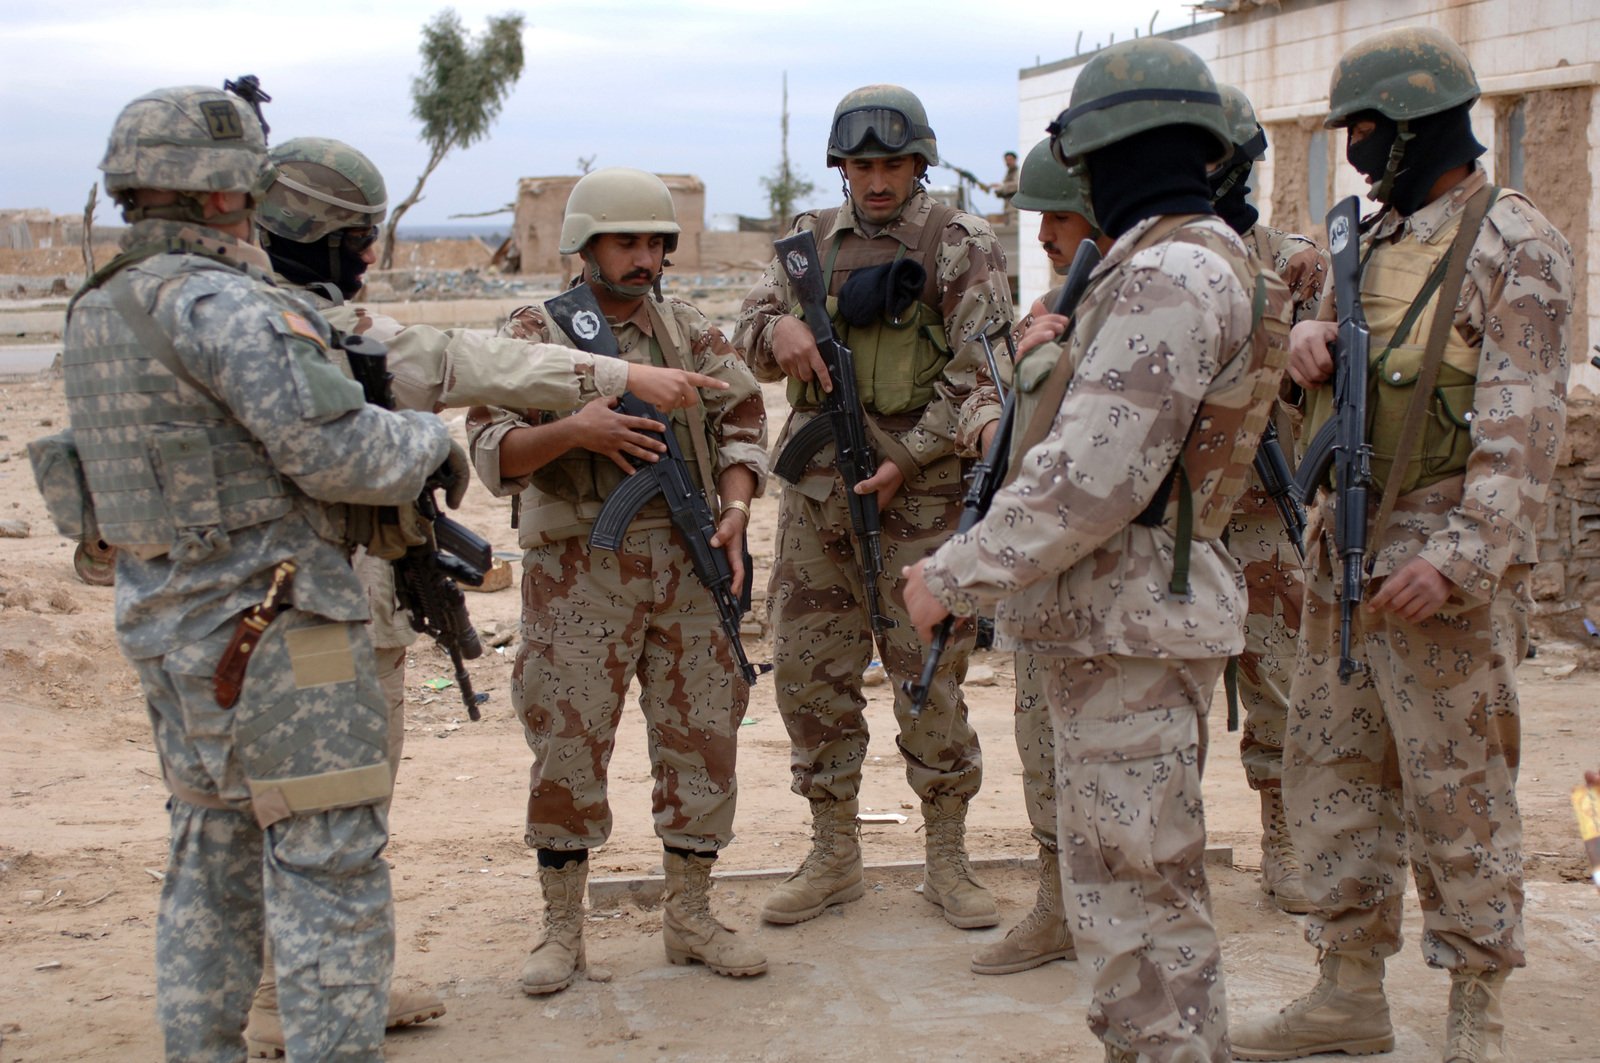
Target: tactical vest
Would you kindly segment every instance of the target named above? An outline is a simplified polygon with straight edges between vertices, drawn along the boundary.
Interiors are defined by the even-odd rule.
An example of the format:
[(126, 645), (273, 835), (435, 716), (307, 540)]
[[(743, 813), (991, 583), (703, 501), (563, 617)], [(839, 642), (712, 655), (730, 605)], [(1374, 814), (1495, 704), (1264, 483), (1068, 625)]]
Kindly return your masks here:
[[(939, 304), (937, 254), (945, 229), (958, 211), (934, 202), (914, 249), (889, 236), (870, 240), (852, 228), (837, 234), (824, 255), (824, 273), (828, 310), (836, 336), (854, 354), (858, 392), (865, 410), (882, 416), (922, 410), (935, 396), (935, 386), (952, 354)], [(909, 255), (923, 266), (927, 277), (921, 294), (901, 319), (862, 327), (851, 326), (838, 312), (838, 294), (853, 271), (898, 260)], [(822, 398), (818, 385), (790, 377), (786, 394), (792, 408), (816, 409)], [(835, 207), (818, 212), (815, 231), (820, 236), (832, 228), (840, 209)]]
[[(627, 475), (607, 456), (575, 447), (534, 472), (529, 479), (533, 489), (518, 497), (517, 524), (520, 544), (525, 548), (588, 533), (604, 502)], [(690, 346), (669, 306), (663, 305), (650, 317), (658, 335), (646, 337), (648, 363), (662, 368), (670, 364), (662, 345), (667, 344), (677, 353), (680, 364)], [(697, 456), (689, 410), (679, 409), (670, 412), (671, 426), (696, 486), (706, 493), (705, 477)], [(656, 497), (641, 508), (631, 527), (642, 529), (671, 526), (666, 502)], [(549, 342), (575, 347), (559, 328), (551, 327)], [(716, 445), (707, 422), (703, 446), (715, 455)], [(543, 413), (540, 423), (549, 423), (572, 414)], [(716, 513), (715, 498), (709, 500)]]
[[(275, 471), (262, 445), (197, 382), (181, 380), (149, 347), (159, 340), (171, 346), (122, 271), (138, 261), (141, 273), (157, 277), (163, 285), (185, 274), (239, 268), (198, 254), (166, 254), (163, 247), (142, 258), (134, 251), (113, 271), (95, 277), (68, 311), (80, 319), (109, 315), (117, 320), (89, 331), (111, 339), (95, 346), (66, 346), (63, 362), (72, 436), (101, 539), (149, 558), (166, 552), (175, 561), (194, 563), (227, 551), (229, 532), (281, 518), (295, 507), (294, 491)], [(285, 308), (298, 312), (301, 308), (285, 299)]]
[[(1382, 495), (1399, 457), (1396, 452), (1424, 358), (1426, 338), (1441, 307), (1453, 315), (1460, 292), (1437, 291), (1451, 245), (1458, 232), (1463, 216), (1459, 213), (1424, 242), (1409, 235), (1373, 246), (1363, 269), (1360, 294), (1370, 334), (1366, 435), (1372, 449), (1371, 469), (1375, 493)], [(1445, 345), (1433, 393), (1427, 402), (1418, 452), (1407, 456), (1398, 489), (1401, 495), (1463, 473), (1470, 453), (1475, 387), (1481, 350), (1463, 340), (1458, 328), (1450, 327), (1445, 334)], [(1306, 438), (1311, 438), (1333, 414), (1332, 388), (1314, 390), (1308, 402)]]

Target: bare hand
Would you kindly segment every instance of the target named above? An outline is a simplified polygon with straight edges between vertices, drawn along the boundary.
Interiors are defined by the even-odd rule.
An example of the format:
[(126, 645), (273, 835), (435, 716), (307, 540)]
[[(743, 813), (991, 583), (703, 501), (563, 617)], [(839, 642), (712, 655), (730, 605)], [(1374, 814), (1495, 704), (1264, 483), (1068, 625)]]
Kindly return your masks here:
[(634, 395), (661, 410), (668, 410), (692, 406), (700, 400), (699, 389), (705, 388), (721, 390), (729, 388), (728, 383), (702, 374), (675, 369), (650, 365), (630, 364), (628, 371), (628, 388)]
[(1290, 357), (1289, 372), (1292, 379), (1302, 387), (1309, 388), (1320, 385), (1332, 375), (1334, 366), (1331, 348), (1337, 337), (1338, 327), (1336, 323), (1324, 321), (1304, 321), (1292, 327), (1290, 339)]
[(980, 449), (985, 456), (990, 452), (994, 438), (999, 428), (999, 421), (995, 420), (985, 424), (980, 433)]
[(737, 597), (744, 584), (744, 561), (745, 517), (739, 509), (729, 508), (722, 513), (715, 533), (710, 541), (712, 548), (722, 548), (725, 552), (732, 578), (731, 589)]
[(773, 329), (773, 352), (775, 360), (785, 374), (807, 383), (817, 381), (824, 392), (832, 392), (832, 381), (809, 327), (793, 316), (785, 316), (778, 319)]
[(666, 450), (666, 443), (658, 436), (666, 430), (663, 424), (650, 418), (626, 415), (616, 412), (617, 397), (594, 399), (568, 420), (567, 428), (572, 434), (575, 445), (606, 456), (627, 473), (635, 471), (629, 456), (653, 462)]
[(1402, 620), (1413, 623), (1419, 623), (1438, 612), (1449, 598), (1453, 587), (1450, 581), (1425, 559), (1417, 556), (1405, 564), (1399, 571), (1385, 578), (1377, 594), (1366, 603), (1366, 609), (1372, 612), (1389, 611)]
[(886, 510), (904, 482), (903, 473), (893, 461), (885, 460), (871, 477), (856, 484), (854, 489), (858, 496), (876, 492), (879, 509)]
[(1033, 350), (1047, 343), (1055, 342), (1065, 331), (1070, 321), (1068, 316), (1047, 313), (1036, 318), (1024, 333), (1018, 342), (1018, 361)]
[(901, 573), (904, 578), (903, 595), (908, 616), (922, 642), (926, 644), (932, 643), (936, 627), (950, 614), (949, 610), (933, 596), (923, 577), (923, 571), (928, 559), (924, 559), (912, 565), (904, 567)]

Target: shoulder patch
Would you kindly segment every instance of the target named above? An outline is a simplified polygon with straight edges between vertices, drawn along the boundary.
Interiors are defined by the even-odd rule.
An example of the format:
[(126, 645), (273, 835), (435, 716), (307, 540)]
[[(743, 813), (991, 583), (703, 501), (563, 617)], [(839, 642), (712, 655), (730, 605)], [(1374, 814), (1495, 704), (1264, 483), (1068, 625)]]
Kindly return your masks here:
[(314, 343), (320, 347), (325, 345), (323, 339), (308, 319), (297, 313), (290, 311), (283, 311), (282, 315), (288, 334), (297, 335)]

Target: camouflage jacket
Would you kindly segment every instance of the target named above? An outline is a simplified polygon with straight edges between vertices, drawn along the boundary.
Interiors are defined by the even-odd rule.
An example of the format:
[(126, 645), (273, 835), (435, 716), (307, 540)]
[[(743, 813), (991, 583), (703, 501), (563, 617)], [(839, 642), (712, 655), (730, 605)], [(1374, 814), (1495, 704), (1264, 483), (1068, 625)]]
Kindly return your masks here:
[[(131, 551), (118, 551), (115, 621), (123, 650), (132, 659), (156, 657), (197, 642), (261, 600), (277, 563), (293, 557), (299, 567), (292, 594), (296, 608), (337, 621), (366, 619), (366, 595), (350, 567), (347, 546), (329, 537), (329, 529), (341, 526), (340, 503), (388, 505), (410, 502), (447, 453), (448, 432), (432, 413), (387, 412), (364, 404), (355, 384), (333, 373), (328, 351), (330, 328), (312, 308), (268, 280), (269, 261), (259, 249), (216, 232), (172, 222), (147, 221), (134, 224), (123, 238), (124, 249), (178, 238), (206, 247), (249, 268), (216, 268), (200, 256), (187, 256), (196, 264), (163, 285), (137, 262), (123, 272), (188, 372), (224, 406), (218, 413), (233, 418), (257, 442), (296, 503), (284, 516), (230, 532), (228, 547), (199, 562), (177, 562), (165, 554), (146, 559)], [(70, 405), (75, 422), (116, 397), (94, 398), (98, 361), (74, 363), (71, 352), (139, 347), (132, 329), (97, 288), (76, 302), (64, 336), (67, 392), (84, 398)], [(205, 401), (151, 358), (149, 378), (167, 377), (188, 402)]]
[[(728, 390), (702, 390), (701, 406), (716, 449), (711, 456), (714, 476), (731, 466), (745, 466), (755, 474), (757, 495), (761, 493), (768, 469), (765, 408), (760, 389), (746, 365), (717, 328), (693, 305), (674, 296), (655, 303), (662, 316), (670, 315), (680, 334), (688, 340), (684, 368), (730, 383)], [(536, 474), (513, 478), (502, 477), (499, 470), (499, 446), (504, 437), (515, 428), (551, 422), (561, 415), (546, 411), (505, 408), (492, 410), (488, 419), (469, 424), (474, 465), (483, 482), (497, 496), (525, 493), (524, 509), (544, 501), (534, 481)], [(624, 361), (649, 363), (653, 328), (644, 300), (633, 315), (619, 323), (611, 323)], [(565, 344), (570, 341), (546, 318), (541, 306), (526, 306), (514, 311), (500, 333), (518, 340)], [(536, 537), (548, 540), (587, 531), (575, 525), (560, 529), (550, 527)], [(523, 547), (537, 544), (528, 540), (535, 529), (523, 527)], [(584, 508), (574, 518), (591, 522), (595, 514)], [(685, 459), (694, 464), (694, 455), (685, 452)], [(634, 526), (647, 527), (643, 517)], [(609, 466), (609, 458), (598, 458)], [(618, 361), (601, 357), (597, 361)]]
[[(967, 534), (956, 536), (933, 555), (923, 573), (931, 592), (957, 615), (969, 615), (997, 603), (997, 632), (1009, 648), (1074, 656), (1113, 655), (1211, 659), (1243, 649), (1244, 588), (1238, 568), (1218, 539), (1196, 537), (1191, 545), (1189, 601), (1168, 593), (1174, 548), (1171, 520), (1154, 527), (1135, 524), (1184, 446), (1201, 404), (1223, 389), (1236, 388), (1252, 323), (1251, 299), (1234, 270), (1248, 255), (1240, 238), (1219, 219), (1207, 218), (1146, 249), (1135, 245), (1160, 219), (1147, 220), (1120, 237), (1097, 269), (1081, 305), (1064, 354), (1074, 366), (1070, 386), (1044, 440), (1024, 455), (980, 524)], [(1061, 348), (1051, 343), (1026, 356), (1061, 357)]]
[(477, 405), (525, 407), (560, 411), (574, 409), (598, 396), (620, 396), (627, 388), (627, 368), (614, 359), (598, 358), (568, 347), (499, 338), (490, 330), (440, 329), (425, 325), (406, 325), (367, 306), (333, 301), (314, 291), (304, 289), (303, 296), (313, 303), (335, 330), (372, 337), (388, 346), (388, 365), (397, 407), (433, 411)]
[[(1476, 604), (1490, 599), (1509, 565), (1537, 562), (1537, 529), (1564, 435), (1571, 321), (1574, 293), (1572, 249), (1561, 233), (1522, 194), (1503, 194), (1490, 209), (1470, 252), (1463, 286), (1454, 310), (1454, 326), (1462, 340), (1480, 349), (1470, 433), (1471, 449), (1465, 473), (1400, 496), (1386, 528), (1368, 532), (1374, 578), (1394, 573), (1414, 556), (1421, 556), (1448, 578), (1463, 601)], [(1364, 254), (1376, 243), (1426, 237), (1462, 213), (1470, 197), (1488, 182), (1483, 169), (1475, 164), (1473, 173), (1451, 190), (1404, 219), (1387, 211), (1365, 236)], [(1334, 318), (1333, 298), (1321, 307), (1321, 318)], [(1370, 513), (1375, 516), (1380, 495), (1370, 492)], [(1372, 350), (1379, 351), (1383, 337), (1372, 336)]]
[[(957, 212), (947, 225), (936, 258), (936, 292), (952, 356), (934, 386), (936, 395), (913, 424), (898, 432), (890, 425), (874, 437), (899, 446), (879, 459), (893, 459), (911, 482), (915, 473), (956, 454), (956, 434), (962, 407), (973, 392), (978, 368), (986, 363), (979, 337), (1011, 325), (1013, 313), (1003, 251), (986, 222), (972, 215)], [(772, 351), (772, 330), (778, 319), (790, 313), (795, 301), (786, 275), (774, 260), (742, 305), (733, 341), (760, 381), (785, 379)], [(921, 231), (920, 222), (929, 216), (934, 202), (923, 191), (910, 198), (900, 216), (872, 238), (895, 241), (915, 248)], [(828, 232), (817, 232), (819, 251), (825, 262), (832, 237), (846, 229), (859, 229), (851, 202), (845, 202)], [(839, 483), (838, 475), (809, 474), (801, 489), (816, 497), (823, 497)], [(780, 435), (778, 449), (814, 414), (793, 412)], [(817, 212), (799, 214), (790, 233), (817, 229)]]
[(1294, 309), (1294, 323), (1316, 319), (1328, 277), (1328, 254), (1307, 237), (1257, 223), (1244, 236), (1245, 243), (1263, 264), (1278, 274), (1288, 286)]

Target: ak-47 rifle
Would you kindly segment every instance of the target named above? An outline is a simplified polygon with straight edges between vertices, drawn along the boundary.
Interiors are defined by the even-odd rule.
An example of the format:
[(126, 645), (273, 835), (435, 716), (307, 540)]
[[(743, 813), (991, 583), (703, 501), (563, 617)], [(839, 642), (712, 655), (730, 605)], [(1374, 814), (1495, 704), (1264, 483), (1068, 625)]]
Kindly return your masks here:
[[(479, 586), (493, 562), (491, 544), (476, 533), (441, 513), (434, 498), (435, 486), (425, 486), (415, 505), (432, 542), (409, 547), (403, 555), (393, 561), (397, 600), (413, 629), (428, 636), (450, 655), (455, 671), (454, 678), (471, 721), (482, 718), (478, 706), (489, 695), (475, 693), (463, 660), (481, 657), (483, 650), (458, 583)], [(345, 334), (338, 340), (369, 403), (388, 409), (394, 408), (386, 345), (363, 335)]]
[(942, 160), (939, 165), (954, 172), (960, 178), (978, 187), (986, 189), (987, 186), (970, 171), (956, 166)]
[[(724, 549), (710, 545), (718, 526), (705, 495), (695, 484), (669, 419), (651, 404), (628, 392), (621, 397), (616, 408), (625, 415), (648, 418), (663, 425), (662, 437), (667, 452), (654, 462), (632, 459), (636, 470), (611, 492), (597, 516), (589, 538), (590, 546), (617, 552), (635, 516), (646, 503), (659, 496), (666, 502), (670, 520), (687, 550), (696, 575), (711, 594), (739, 670), (746, 683), (752, 684), (771, 665), (753, 665), (747, 658), (740, 636), (741, 595), (732, 585), (732, 572)], [(620, 347), (588, 285), (579, 285), (544, 303), (546, 313), (584, 352), (620, 358)], [(746, 582), (750, 577), (747, 559)]]
[(1294, 547), (1301, 562), (1305, 562), (1304, 537), (1306, 516), (1302, 499), (1285, 455), (1275, 422), (1269, 419), (1261, 437), (1254, 460), (1254, 469), (1266, 492), (1276, 507), (1288, 539)]
[[(999, 488), (1007, 476), (1015, 417), (1017, 389), (1013, 386), (1005, 396), (994, 436), (983, 458), (973, 468), (956, 534), (968, 533), (986, 515)], [(1102, 256), (1093, 240), (1085, 239), (1080, 244), (1052, 313), (1071, 316), (1087, 287), (1090, 275)], [(915, 718), (919, 716), (927, 700), (936, 671), (954, 625), (954, 617), (946, 617), (935, 632), (918, 679), (904, 682), (901, 689), (910, 699), (910, 715)]]
[(1312, 438), (1294, 481), (1303, 499), (1311, 500), (1326, 483), (1330, 464), (1333, 468), (1336, 505), (1334, 539), (1342, 564), (1339, 678), (1346, 685), (1358, 667), (1350, 651), (1353, 615), (1362, 598), (1368, 519), (1367, 495), (1372, 483), (1370, 446), (1365, 437), (1368, 376), (1369, 332), (1360, 302), (1359, 203), (1354, 195), (1337, 204), (1326, 216), (1339, 318), (1334, 355), (1334, 415)]
[(779, 263), (789, 278), (832, 383), (832, 390), (824, 393), (818, 412), (791, 437), (773, 463), (773, 470), (787, 482), (798, 485), (814, 456), (831, 441), (835, 447), (835, 463), (842, 478), (852, 529), (858, 543), (863, 582), (871, 628), (880, 642), (895, 622), (882, 613), (878, 584), (882, 566), (880, 514), (876, 494), (857, 494), (855, 487), (877, 473), (878, 463), (869, 439), (865, 413), (858, 393), (853, 353), (836, 338), (826, 308), (826, 293), (813, 232), (806, 231), (774, 241)]

